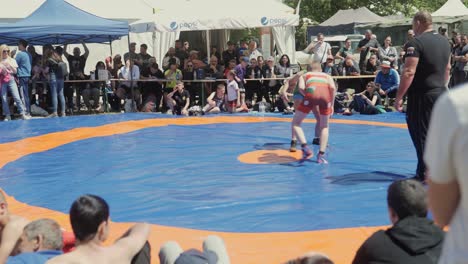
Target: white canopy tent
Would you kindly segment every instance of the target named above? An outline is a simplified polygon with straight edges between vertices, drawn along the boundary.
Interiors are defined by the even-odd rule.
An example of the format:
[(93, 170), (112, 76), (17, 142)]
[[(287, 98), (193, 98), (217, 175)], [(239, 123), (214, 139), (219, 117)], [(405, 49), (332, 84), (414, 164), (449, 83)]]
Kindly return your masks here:
[(464, 16), (468, 15), (468, 9), (461, 0), (448, 0), (445, 4), (432, 14), (433, 17), (449, 17)]
[[(295, 53), (294, 26), (299, 25), (299, 15), (295, 14), (295, 10), (276, 0), (264, 0), (260, 1), (244, 0), (238, 0), (234, 6), (230, 2), (223, 0), (173, 0), (163, 4), (159, 1), (148, 1), (155, 5), (155, 14), (131, 24), (130, 31), (134, 33), (155, 32), (160, 32), (160, 37), (156, 36), (157, 43), (161, 43), (162, 47), (169, 40), (176, 39), (181, 31), (206, 31), (218, 29), (222, 29), (226, 30), (235, 29), (269, 27), (273, 27), (273, 35), (279, 50), (284, 54), (288, 54), (293, 62)], [(210, 43), (209, 38), (210, 34), (206, 34), (207, 42), (207, 46)], [(158, 61), (163, 60), (158, 53)], [(166, 50), (170, 47), (168, 45), (166, 49), (161, 47), (160, 50)], [(227, 9), (226, 10), (226, 6), (231, 6)]]

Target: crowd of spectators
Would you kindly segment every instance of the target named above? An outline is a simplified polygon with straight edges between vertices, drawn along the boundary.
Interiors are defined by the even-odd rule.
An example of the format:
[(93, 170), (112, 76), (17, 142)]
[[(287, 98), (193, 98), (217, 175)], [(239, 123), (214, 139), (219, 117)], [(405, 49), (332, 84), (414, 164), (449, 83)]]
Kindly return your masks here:
[[(18, 44), (18, 52), (12, 54), (9, 47), (5, 45), (0, 46), (0, 51), (3, 57), (0, 67), (0, 80), (2, 88), (2, 113), (5, 121), (11, 121), (15, 108), (21, 119), (28, 119), (33, 115), (40, 115), (52, 117), (63, 116), (84, 110), (93, 113), (108, 111), (125, 111), (162, 112), (185, 115), (225, 112), (246, 112), (258, 109), (259, 102), (264, 102), (268, 111), (292, 112), (292, 102), (285, 106), (279, 90), (287, 81), (300, 70), (286, 55), (264, 58), (255, 40), (241, 41), (238, 45), (230, 40), (227, 44), (227, 49), (219, 53), (215, 46), (211, 48), (211, 58), (206, 57), (201, 51), (190, 49), (190, 43), (179, 40), (167, 51), (160, 67), (152, 55), (148, 53), (148, 46), (142, 43), (137, 51), (137, 43), (131, 43), (128, 52), (122, 56), (118, 54), (97, 63), (95, 69), (87, 75), (84, 71), (89, 53), (87, 46), (83, 43), (84, 54), (78, 46), (69, 54), (67, 45), (54, 47), (47, 45), (43, 47), (42, 55), (37, 53), (34, 46), (28, 46), (27, 41), (21, 40)], [(351, 48), (351, 40), (347, 39), (339, 50), (333, 55), (331, 45), (325, 41), (325, 36), (319, 33), (316, 40), (305, 49), (313, 60), (320, 61), (324, 72), (333, 76), (355, 76), (366, 75), (365, 78), (341, 78), (336, 82), (340, 93), (337, 98), (344, 98), (347, 104), (339, 107), (337, 112), (353, 113), (363, 111), (345, 111), (356, 96), (360, 97), (366, 93), (367, 82), (374, 81), (379, 100), (387, 111), (392, 110), (386, 106), (393, 105), (387, 99), (394, 98), (399, 84), (399, 78), (404, 67), (405, 45), (398, 49), (392, 46), (392, 36), (386, 36), (380, 44), (377, 36), (368, 30), (355, 51)], [(458, 85), (466, 81), (468, 55), (467, 36), (452, 32), (452, 77), (450, 86)], [(218, 104), (219, 111), (205, 111), (204, 105), (210, 101), (201, 101), (203, 93), (207, 98), (223, 84), (226, 95), (223, 104)], [(233, 71), (239, 94), (234, 96), (227, 80)], [(177, 85), (179, 81), (184, 83), (184, 96), (179, 96)], [(408, 30), (408, 41), (414, 38), (414, 32)], [(180, 105), (183, 110), (174, 109), (174, 105)], [(376, 76), (374, 80), (370, 80), (369, 76)]]

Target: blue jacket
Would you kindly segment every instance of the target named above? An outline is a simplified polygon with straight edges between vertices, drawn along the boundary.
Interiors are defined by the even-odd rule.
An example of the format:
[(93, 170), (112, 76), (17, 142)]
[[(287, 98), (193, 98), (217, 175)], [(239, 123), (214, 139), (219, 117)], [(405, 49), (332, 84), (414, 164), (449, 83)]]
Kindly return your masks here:
[(43, 250), (45, 251), (40, 251), (28, 253), (23, 253), (13, 257), (9, 257), (6, 264), (44, 264), (50, 259), (57, 256), (62, 254), (62, 251), (50, 250)]
[(393, 69), (390, 69), (389, 73), (385, 75), (382, 71), (379, 71), (375, 79), (375, 83), (377, 83), (381, 85), (382, 90), (386, 91), (389, 90), (388, 92), (398, 89), (400, 81), (400, 77), (397, 71)]

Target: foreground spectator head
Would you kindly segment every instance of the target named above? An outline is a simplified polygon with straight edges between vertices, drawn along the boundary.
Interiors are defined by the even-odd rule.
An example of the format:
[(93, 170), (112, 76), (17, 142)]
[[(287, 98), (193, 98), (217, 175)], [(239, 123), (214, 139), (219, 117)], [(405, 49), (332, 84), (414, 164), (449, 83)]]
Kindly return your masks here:
[(324, 34), (322, 33), (318, 33), (317, 36), (317, 42), (322, 43), (323, 43), (324, 39)]
[(334, 264), (332, 260), (331, 260), (325, 255), (321, 253), (313, 252), (312, 252), (305, 254), (305, 255), (293, 260), (291, 260), (285, 263), (286, 264)]
[(53, 220), (49, 219), (39, 219), (28, 224), (24, 229), (19, 248), (20, 253), (33, 252), (48, 250), (61, 250), (63, 245), (62, 238), (62, 234), (61, 229), (58, 223)]
[(285, 67), (290, 67), (290, 60), (288, 55), (287, 54), (283, 54), (285, 55), (282, 55), (279, 62), (280, 64), (281, 65)]
[(30, 55), (35, 55), (36, 53), (35, 47), (33, 45), (29, 45), (27, 49), (28, 53), (32, 54)]
[(387, 200), (390, 218), (391, 222), (394, 223), (398, 222), (400, 220), (410, 216), (423, 217), (427, 217), (427, 198), (426, 191), (424, 187), (420, 182), (413, 180), (401, 180), (393, 182), (389, 187), (387, 194)]
[(184, 90), (184, 83), (181, 81), (177, 81), (176, 88), (180, 93)]
[(72, 205), (70, 211), (70, 219), (73, 231), (77, 240), (81, 243), (85, 243), (96, 238), (100, 241), (106, 241), (108, 234), (109, 207), (106, 201), (100, 197), (93, 195), (84, 195), (75, 200)]
[(413, 30), (411, 29), (409, 30), (408, 31), (407, 36), (408, 40), (409, 40), (413, 39), (415, 35)]
[(183, 47), (187, 52), (189, 50), (190, 46), (189, 42), (188, 41), (184, 41), (184, 46)]

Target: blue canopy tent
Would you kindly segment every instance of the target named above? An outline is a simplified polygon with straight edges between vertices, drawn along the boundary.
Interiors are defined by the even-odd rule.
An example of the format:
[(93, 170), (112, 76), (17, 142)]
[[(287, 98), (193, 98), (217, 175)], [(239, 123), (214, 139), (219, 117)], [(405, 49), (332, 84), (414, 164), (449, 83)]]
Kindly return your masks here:
[(40, 7), (27, 17), (15, 23), (0, 25), (0, 43), (11, 44), (16, 44), (19, 39), (24, 39), (28, 40), (30, 44), (36, 45), (55, 44), (71, 44), (83, 42), (90, 43), (109, 43), (123, 36), (128, 35), (129, 29), (128, 22), (116, 21), (102, 18), (86, 12), (62, 0), (46, 0)]

